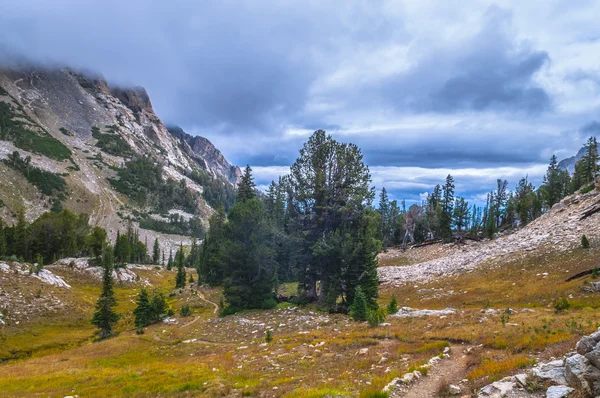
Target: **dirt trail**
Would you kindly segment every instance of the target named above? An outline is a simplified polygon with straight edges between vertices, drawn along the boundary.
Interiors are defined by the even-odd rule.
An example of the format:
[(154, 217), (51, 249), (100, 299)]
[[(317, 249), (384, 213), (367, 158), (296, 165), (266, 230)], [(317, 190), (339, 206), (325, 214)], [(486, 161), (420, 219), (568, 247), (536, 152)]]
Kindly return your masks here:
[[(405, 389), (397, 389), (391, 393), (390, 397), (395, 398), (435, 398), (439, 396), (438, 392), (441, 388), (450, 384), (458, 385), (466, 376), (468, 364), (468, 355), (464, 352), (469, 346), (457, 345), (452, 345), (450, 353), (450, 358), (442, 361), (432, 366), (427, 375), (410, 385)], [(466, 390), (461, 394), (469, 394)]]

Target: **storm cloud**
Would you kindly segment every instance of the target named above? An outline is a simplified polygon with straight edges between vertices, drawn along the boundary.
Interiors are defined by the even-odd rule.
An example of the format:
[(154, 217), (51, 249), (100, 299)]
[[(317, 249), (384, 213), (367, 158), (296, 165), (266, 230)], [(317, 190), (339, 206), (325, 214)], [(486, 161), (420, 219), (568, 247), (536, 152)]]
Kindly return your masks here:
[(358, 143), (372, 168), (375, 185), (389, 187), (393, 197), (416, 199), (451, 172), (465, 197), (478, 198), (494, 186), (496, 178), (507, 178), (513, 186), (524, 174), (539, 184), (550, 156), (567, 157), (575, 154), (587, 136), (600, 133), (597, 117), (600, 106), (600, 76), (596, 55), (600, 50), (600, 27), (593, 18), (600, 13), (598, 2), (540, 1), (464, 2), (368, 0), (342, 1), (201, 1), (181, 0), (148, 2), (140, 0), (95, 2), (82, 0), (5, 0), (0, 3), (0, 66), (12, 66), (25, 62), (90, 70), (103, 74), (113, 85), (144, 85), (159, 116), (167, 122), (181, 125), (189, 133), (207, 136), (234, 163), (255, 166), (258, 183), (265, 186), (295, 160), (299, 149), (312, 130), (325, 129), (341, 141)]

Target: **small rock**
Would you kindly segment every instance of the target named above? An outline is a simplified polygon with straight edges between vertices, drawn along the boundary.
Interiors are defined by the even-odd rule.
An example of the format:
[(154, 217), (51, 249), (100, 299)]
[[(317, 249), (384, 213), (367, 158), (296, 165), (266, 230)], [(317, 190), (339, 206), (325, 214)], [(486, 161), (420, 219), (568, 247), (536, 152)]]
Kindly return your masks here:
[(359, 350), (358, 354), (361, 355), (366, 355), (368, 353), (369, 349), (367, 348), (363, 348)]
[(519, 385), (522, 387), (527, 387), (527, 375), (525, 374), (519, 374), (514, 376), (514, 381)]
[(459, 395), (461, 392), (462, 391), (460, 387), (455, 385), (451, 385), (453, 384), (449, 385), (448, 390), (451, 396), (452, 395)]

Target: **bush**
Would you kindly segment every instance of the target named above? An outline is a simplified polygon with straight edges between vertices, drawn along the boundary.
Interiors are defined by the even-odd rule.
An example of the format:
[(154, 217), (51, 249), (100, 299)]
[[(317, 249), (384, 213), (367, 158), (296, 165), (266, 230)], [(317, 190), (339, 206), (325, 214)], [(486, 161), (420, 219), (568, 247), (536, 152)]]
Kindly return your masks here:
[(387, 311), (389, 315), (391, 315), (396, 314), (399, 310), (397, 301), (395, 296), (392, 296), (390, 303), (388, 304)]
[(554, 305), (555, 312), (558, 314), (569, 309), (571, 306), (570, 302), (567, 299), (563, 297), (554, 302), (553, 307)]
[(384, 322), (387, 314), (385, 309), (378, 309), (376, 310), (372, 310), (368, 311), (367, 318), (368, 323), (371, 327), (375, 327)]
[(266, 300), (261, 304), (261, 309), (266, 309), (264, 310), (272, 309), (277, 307), (277, 303), (275, 299), (271, 298)]
[(192, 315), (192, 312), (188, 304), (186, 304), (181, 308), (180, 313), (180, 315), (184, 317), (188, 317)]
[(271, 330), (269, 329), (266, 331), (265, 338), (266, 343), (270, 343), (272, 340), (273, 339)]
[(582, 248), (586, 249), (590, 248), (590, 244), (588, 239), (584, 233), (581, 238), (581, 244)]

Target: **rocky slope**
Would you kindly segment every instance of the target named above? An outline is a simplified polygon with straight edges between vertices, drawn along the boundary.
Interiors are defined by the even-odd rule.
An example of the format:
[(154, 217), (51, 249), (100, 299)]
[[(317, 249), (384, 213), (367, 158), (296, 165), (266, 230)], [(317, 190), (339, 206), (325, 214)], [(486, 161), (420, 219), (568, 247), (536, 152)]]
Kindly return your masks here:
[(383, 266), (378, 269), (380, 279), (383, 283), (398, 284), (429, 280), (442, 276), (467, 272), (486, 262), (492, 267), (496, 261), (504, 261), (511, 258), (525, 255), (530, 252), (543, 250), (564, 252), (579, 246), (581, 241), (581, 237), (584, 233), (589, 237), (594, 237), (600, 235), (600, 211), (586, 217), (587, 212), (600, 208), (600, 193), (598, 189), (586, 194), (574, 194), (564, 199), (544, 215), (525, 227), (511, 234), (494, 239), (481, 242), (471, 242), (462, 246), (457, 246), (453, 244), (445, 245), (439, 249), (441, 253), (439, 257), (431, 260), (407, 266)]
[[(16, 150), (24, 157), (31, 156), (31, 166), (63, 176), (67, 184), (67, 196), (63, 203), (64, 207), (79, 213), (85, 212), (91, 215), (90, 223), (104, 227), (112, 238), (125, 227), (125, 217), (135, 211), (141, 211), (124, 195), (118, 193), (107, 179), (116, 177), (116, 168), (123, 166), (127, 160), (137, 156), (147, 156), (164, 168), (163, 177), (179, 181), (184, 180), (188, 188), (201, 194), (204, 188), (188, 177), (192, 170), (201, 170), (226, 184), (234, 185), (241, 173), (239, 169), (229, 164), (218, 150), (207, 140), (201, 137), (181, 136), (169, 132), (154, 111), (149, 97), (143, 88), (113, 88), (102, 78), (80, 74), (68, 69), (31, 69), (27, 70), (0, 70), (0, 101), (10, 106), (15, 119), (36, 134), (27, 138), (0, 136), (0, 159), (6, 159)], [(17, 210), (25, 207), (27, 220), (32, 220), (51, 207), (52, 201), (18, 172), (4, 163), (0, 163), (0, 217), (10, 224), (14, 223)], [(164, 250), (180, 241), (187, 242), (189, 238), (181, 236), (169, 236), (141, 229), (139, 238), (151, 240), (160, 235)], [(200, 195), (194, 214), (205, 224), (214, 210)], [(101, 146), (99, 137), (104, 138), (106, 146), (112, 146), (113, 151)]]

